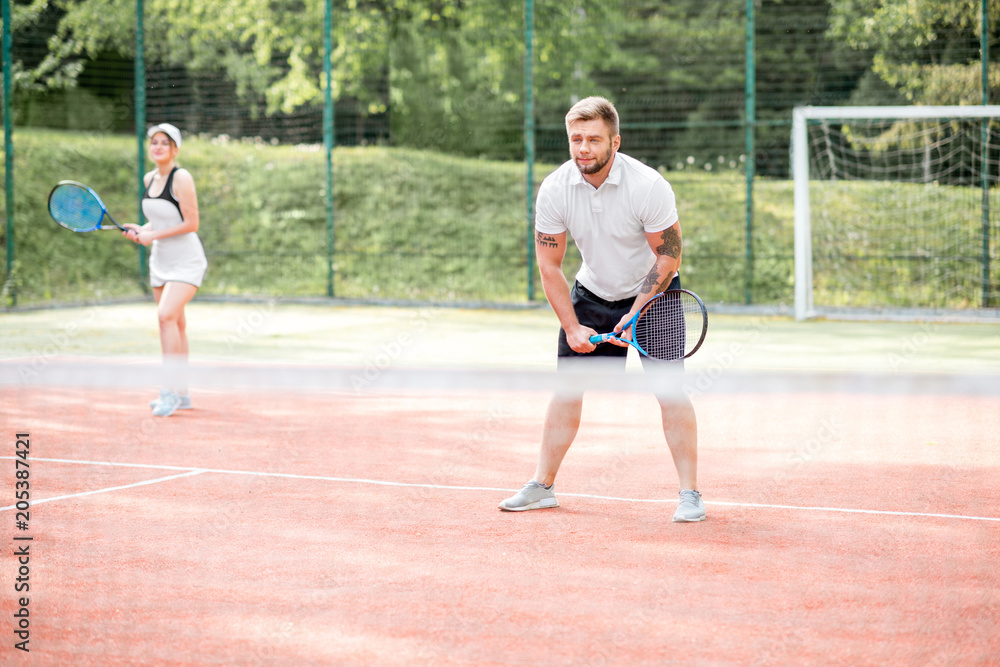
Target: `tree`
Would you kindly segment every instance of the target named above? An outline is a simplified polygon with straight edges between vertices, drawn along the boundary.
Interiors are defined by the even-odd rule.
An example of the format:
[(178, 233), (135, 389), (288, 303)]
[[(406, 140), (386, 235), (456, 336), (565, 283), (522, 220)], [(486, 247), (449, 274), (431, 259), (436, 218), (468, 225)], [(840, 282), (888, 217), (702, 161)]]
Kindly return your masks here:
[[(870, 53), (871, 71), (877, 79), (911, 103), (943, 105), (980, 104), (982, 100), (980, 40), (981, 32), (981, 0), (884, 0), (874, 3), (863, 0), (831, 0), (831, 24), (828, 37), (841, 43), (852, 51)], [(1000, 4), (994, 0), (987, 4), (989, 27), (989, 49), (995, 49), (1000, 35)], [(995, 92), (1000, 85), (1000, 72), (990, 71), (989, 88)]]
[[(511, 11), (511, 5), (490, 0), (413, 0), (398, 3), (390, 23), (392, 137), (399, 143), (489, 157), (522, 157), (523, 151), (525, 76), (525, 33), (523, 3), (513, 5), (520, 11)], [(620, 1), (578, 0), (574, 3), (536, 2), (535, 31), (535, 107), (540, 118), (560, 120), (573, 98), (607, 91), (593, 80), (593, 71), (621, 56), (613, 28), (620, 10)]]
[[(402, 143), (484, 155), (520, 154), (524, 96), (524, 6), (485, 0), (339, 0), (334, 3), (333, 96), (340, 101), (352, 100), (364, 115), (391, 114), (394, 137)], [(145, 57), (148, 65), (181, 68), (190, 74), (222, 72), (233, 87), (238, 104), (262, 115), (286, 114), (321, 104), (323, 86), (323, 3), (294, 0), (147, 0), (145, 7)], [(574, 3), (538, 2), (536, 21), (536, 87), (540, 104), (564, 107), (574, 94), (594, 91), (589, 74), (601, 64), (606, 65), (621, 53), (609, 28), (620, 13), (620, 0), (578, 0)], [(30, 76), (39, 88), (74, 87), (85, 64), (108, 52), (134, 57), (135, 29), (134, 0), (35, 0), (35, 20), (43, 6), (60, 14), (43, 61), (34, 65)], [(483, 124), (504, 125), (502, 132), (482, 131)], [(25, 9), (22, 23), (34, 20)]]

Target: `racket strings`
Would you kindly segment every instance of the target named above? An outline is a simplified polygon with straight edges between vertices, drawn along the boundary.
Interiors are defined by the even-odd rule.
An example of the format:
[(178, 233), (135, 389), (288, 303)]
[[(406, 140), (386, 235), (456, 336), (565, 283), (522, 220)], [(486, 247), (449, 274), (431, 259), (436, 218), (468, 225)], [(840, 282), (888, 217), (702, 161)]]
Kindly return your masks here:
[(99, 226), (104, 214), (103, 206), (87, 191), (74, 185), (59, 185), (51, 194), (49, 200), (49, 210), (52, 217), (63, 225), (76, 230), (90, 230)]
[(684, 358), (700, 338), (703, 324), (703, 313), (701, 307), (694, 298), (684, 292), (676, 293), (670, 292), (654, 300), (639, 317), (634, 326), (634, 340), (650, 357), (663, 360), (676, 360)]

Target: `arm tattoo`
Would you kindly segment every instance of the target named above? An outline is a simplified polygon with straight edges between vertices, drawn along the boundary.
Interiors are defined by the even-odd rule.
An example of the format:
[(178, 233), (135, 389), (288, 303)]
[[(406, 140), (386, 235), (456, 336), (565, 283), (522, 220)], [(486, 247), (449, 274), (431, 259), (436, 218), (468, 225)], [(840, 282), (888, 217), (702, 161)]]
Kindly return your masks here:
[[(676, 224), (662, 231), (661, 238), (662, 242), (656, 249), (657, 256), (668, 256), (675, 259), (680, 258), (681, 248), (681, 238)], [(641, 293), (646, 294), (658, 293), (665, 290), (669, 283), (661, 284), (659, 273), (654, 265), (643, 281), (641, 287)]]
[(658, 292), (660, 287), (659, 273), (654, 266), (644, 279), (640, 289), (642, 294)]
[(545, 234), (541, 232), (536, 232), (536, 245), (548, 248), (558, 248), (558, 244), (556, 240), (553, 236)]
[(657, 255), (666, 255), (675, 259), (680, 257), (681, 251), (681, 238), (676, 224), (663, 231), (661, 235), (662, 243), (656, 249)]

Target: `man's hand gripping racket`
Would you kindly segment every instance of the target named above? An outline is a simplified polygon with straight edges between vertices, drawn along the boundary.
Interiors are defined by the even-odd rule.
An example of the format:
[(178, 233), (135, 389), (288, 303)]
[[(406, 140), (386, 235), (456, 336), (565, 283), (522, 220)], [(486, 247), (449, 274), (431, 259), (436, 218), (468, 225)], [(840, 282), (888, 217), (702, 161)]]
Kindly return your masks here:
[(623, 341), (634, 347), (644, 356), (667, 361), (674, 361), (690, 357), (701, 347), (707, 331), (707, 311), (701, 299), (691, 291), (681, 289), (666, 291), (658, 294), (645, 303), (621, 331), (591, 336), (590, 342), (596, 344), (613, 340)]

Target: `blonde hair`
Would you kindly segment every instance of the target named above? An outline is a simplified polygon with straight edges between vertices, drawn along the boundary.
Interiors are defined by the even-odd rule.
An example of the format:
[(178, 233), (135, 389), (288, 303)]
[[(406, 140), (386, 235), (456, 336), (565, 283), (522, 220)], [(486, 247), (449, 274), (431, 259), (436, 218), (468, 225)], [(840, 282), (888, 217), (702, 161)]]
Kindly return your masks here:
[(566, 115), (565, 120), (567, 131), (572, 123), (580, 120), (585, 121), (590, 121), (599, 119), (603, 120), (611, 132), (612, 138), (619, 134), (619, 119), (617, 111), (612, 102), (601, 96), (592, 96), (582, 99), (574, 104)]

